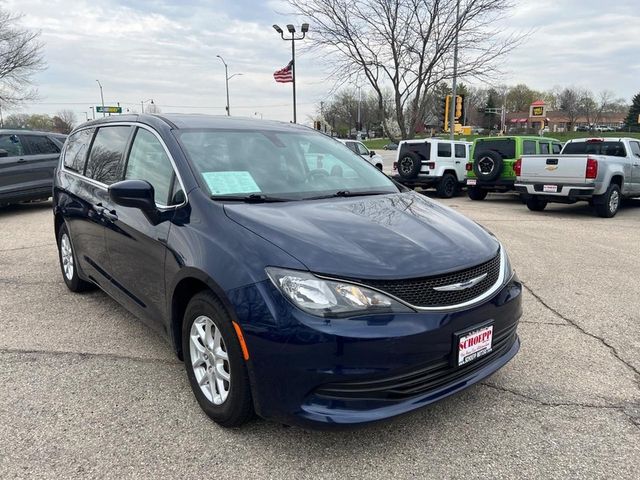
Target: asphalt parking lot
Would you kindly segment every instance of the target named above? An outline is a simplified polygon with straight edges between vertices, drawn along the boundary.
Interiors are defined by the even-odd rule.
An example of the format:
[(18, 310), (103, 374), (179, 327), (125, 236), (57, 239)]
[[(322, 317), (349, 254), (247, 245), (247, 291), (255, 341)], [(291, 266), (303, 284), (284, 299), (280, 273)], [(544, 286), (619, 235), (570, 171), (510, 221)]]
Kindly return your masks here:
[(173, 355), (167, 343), (99, 291), (80, 295), (67, 292), (58, 265), (49, 202), (0, 208), (0, 433), (0, 478), (123, 478), (127, 477), (208, 478), (636, 478), (640, 460), (640, 258), (640, 201), (629, 202), (614, 219), (598, 219), (586, 204), (549, 206), (545, 212), (531, 213), (512, 195), (490, 195), (485, 202), (472, 202), (462, 196), (443, 202), (490, 228), (505, 243), (525, 288), (525, 312), (519, 328), (523, 349), (513, 361), (490, 379), (438, 404), (387, 422), (347, 432), (310, 432), (257, 419), (241, 430), (225, 430), (208, 420), (195, 402), (182, 366)]

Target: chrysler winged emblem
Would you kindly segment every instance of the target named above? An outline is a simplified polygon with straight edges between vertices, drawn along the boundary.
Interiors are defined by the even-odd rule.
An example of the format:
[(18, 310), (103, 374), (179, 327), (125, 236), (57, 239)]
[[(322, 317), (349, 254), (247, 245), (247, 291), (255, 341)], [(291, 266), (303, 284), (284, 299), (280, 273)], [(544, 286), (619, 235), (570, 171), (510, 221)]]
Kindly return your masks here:
[(439, 291), (457, 291), (464, 290), (470, 288), (474, 286), (486, 278), (487, 272), (477, 277), (464, 282), (457, 283), (449, 285), (437, 287), (433, 287), (434, 290)]

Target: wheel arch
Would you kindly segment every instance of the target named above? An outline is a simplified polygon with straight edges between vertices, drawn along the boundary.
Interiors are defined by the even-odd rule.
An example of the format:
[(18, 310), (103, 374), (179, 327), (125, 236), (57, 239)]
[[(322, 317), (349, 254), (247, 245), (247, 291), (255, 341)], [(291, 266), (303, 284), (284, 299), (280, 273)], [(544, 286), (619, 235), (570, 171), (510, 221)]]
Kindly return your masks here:
[(168, 311), (170, 312), (169, 331), (170, 340), (176, 354), (180, 360), (183, 360), (182, 341), (182, 326), (185, 311), (189, 302), (194, 295), (204, 290), (208, 290), (210, 292), (220, 300), (227, 312), (234, 321), (237, 317), (234, 309), (223, 290), (213, 279), (200, 270), (189, 268), (184, 271), (180, 279), (175, 284), (171, 291), (170, 301)]

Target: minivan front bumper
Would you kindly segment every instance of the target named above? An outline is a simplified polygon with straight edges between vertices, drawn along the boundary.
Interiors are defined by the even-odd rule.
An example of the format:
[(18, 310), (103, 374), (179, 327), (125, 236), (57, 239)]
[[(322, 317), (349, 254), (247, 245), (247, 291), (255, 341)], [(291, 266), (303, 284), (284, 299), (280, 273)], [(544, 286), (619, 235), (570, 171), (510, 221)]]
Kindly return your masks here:
[[(250, 356), (249, 369), (256, 412), (261, 416), (288, 424), (321, 428), (342, 427), (386, 419), (424, 406), (453, 394), (487, 377), (505, 365), (519, 350), (520, 343), (516, 332), (517, 324), (522, 312), (521, 300), (522, 286), (515, 274), (493, 297), (484, 303), (465, 310), (441, 313), (429, 312), (373, 315), (336, 319), (325, 319), (304, 313), (286, 300), (269, 280), (231, 291), (229, 296), (243, 330)], [(488, 324), (494, 325), (493, 352), (459, 368), (455, 356), (456, 333)]]

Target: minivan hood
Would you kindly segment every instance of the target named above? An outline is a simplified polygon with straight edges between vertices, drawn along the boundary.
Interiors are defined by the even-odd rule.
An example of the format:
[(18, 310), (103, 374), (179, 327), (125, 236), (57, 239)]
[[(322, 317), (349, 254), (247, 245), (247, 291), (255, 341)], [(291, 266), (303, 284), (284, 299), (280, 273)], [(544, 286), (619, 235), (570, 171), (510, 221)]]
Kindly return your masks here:
[(228, 217), (295, 257), (312, 272), (335, 276), (362, 279), (408, 278), (428, 276), (477, 265), (494, 257), (499, 247), (498, 242), (476, 223), (450, 209), (413, 192), (395, 194), (323, 200), (260, 204), (226, 204), (224, 208)]

